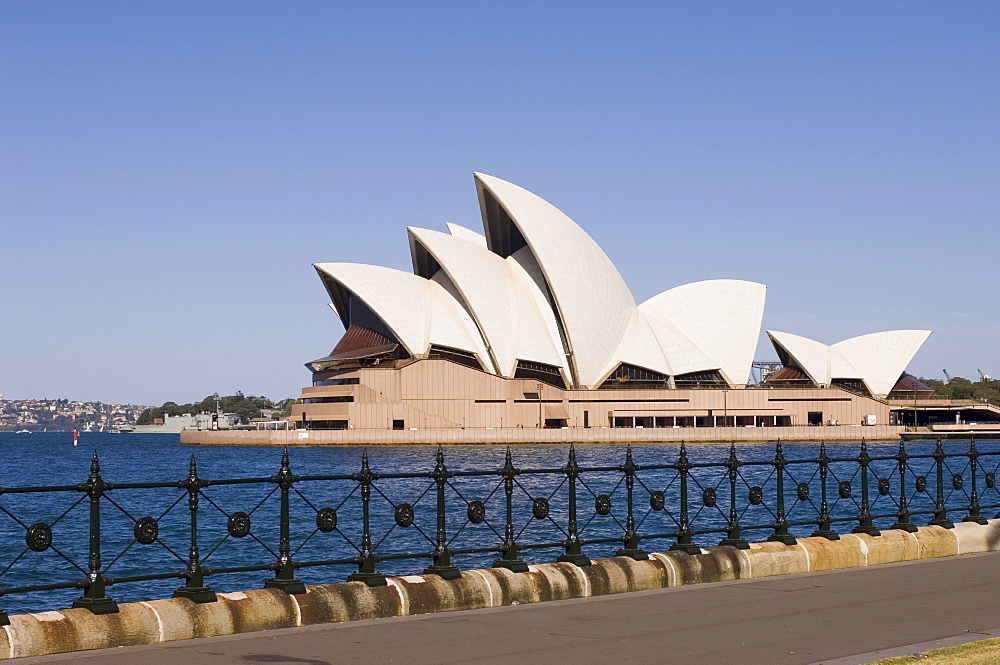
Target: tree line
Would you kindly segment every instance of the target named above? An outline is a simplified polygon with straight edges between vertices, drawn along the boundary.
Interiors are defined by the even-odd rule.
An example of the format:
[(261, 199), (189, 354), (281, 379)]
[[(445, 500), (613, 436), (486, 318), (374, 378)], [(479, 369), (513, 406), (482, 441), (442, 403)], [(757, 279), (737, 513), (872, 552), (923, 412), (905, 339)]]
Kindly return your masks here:
[(946, 383), (940, 380), (920, 378), (920, 381), (933, 390), (938, 395), (952, 399), (963, 399), (986, 400), (993, 404), (1000, 404), (1000, 380), (995, 379), (974, 381), (958, 376), (952, 378)]
[(291, 415), (291, 407), (295, 402), (292, 398), (274, 401), (262, 396), (246, 396), (240, 391), (233, 395), (223, 396), (210, 395), (198, 402), (183, 404), (169, 401), (158, 407), (145, 409), (138, 418), (137, 425), (152, 424), (155, 419), (163, 419), (166, 415), (175, 416), (186, 414), (196, 414), (204, 412), (215, 413), (217, 404), (220, 412), (236, 414), (244, 424), (267, 413), (272, 420), (281, 420)]

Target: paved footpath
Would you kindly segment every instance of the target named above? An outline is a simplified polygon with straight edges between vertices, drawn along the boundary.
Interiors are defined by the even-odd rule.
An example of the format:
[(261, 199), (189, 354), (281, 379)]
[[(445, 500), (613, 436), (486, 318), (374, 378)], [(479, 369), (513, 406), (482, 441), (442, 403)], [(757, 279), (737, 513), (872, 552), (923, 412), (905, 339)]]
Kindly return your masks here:
[(1000, 635), (1000, 552), (858, 569), (689, 586), (663, 590), (521, 606), (346, 623), (179, 642), (22, 659), (18, 663), (79, 663), (89, 665), (153, 665), (164, 663), (230, 665), (274, 664), (401, 663), (412, 665), (544, 663), (548, 664), (633, 663), (849, 664), (866, 662), (887, 655), (899, 655), (936, 646)]

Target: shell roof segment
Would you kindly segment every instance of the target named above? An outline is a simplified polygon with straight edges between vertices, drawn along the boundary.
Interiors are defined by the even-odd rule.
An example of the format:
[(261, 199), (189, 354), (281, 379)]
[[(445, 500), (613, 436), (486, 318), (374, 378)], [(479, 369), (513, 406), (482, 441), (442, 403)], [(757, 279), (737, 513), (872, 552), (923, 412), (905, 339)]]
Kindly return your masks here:
[(477, 232), (462, 226), (450, 222), (445, 224), (451, 235), (467, 240), (487, 249), (487, 241), (485, 236)]
[[(647, 314), (653, 313), (670, 322), (687, 340), (691, 340), (704, 355), (711, 359), (711, 369), (718, 369), (729, 384), (744, 384), (748, 380), (762, 320), (766, 291), (765, 285), (744, 280), (716, 279), (685, 284), (660, 293), (642, 304), (639, 309)], [(661, 345), (674, 343), (669, 339), (661, 339)], [(692, 371), (710, 368), (700, 367)]]
[(872, 395), (887, 395), (905, 371), (907, 365), (931, 333), (926, 330), (897, 330), (872, 333), (848, 339), (829, 346), (805, 337), (776, 331), (766, 331), (780, 355), (783, 351), (818, 385), (827, 385), (836, 379), (859, 379), (863, 381)]
[(474, 353), (488, 366), (486, 349), (472, 319), (441, 284), (403, 271), (373, 265), (349, 263), (321, 263), (314, 266), (322, 275), (338, 313), (347, 328), (350, 323), (350, 314), (345, 306), (343, 290), (363, 303), (386, 325), (411, 355), (420, 355), (427, 352), (431, 344), (438, 344)]
[(485, 202), (484, 190), (495, 198), (530, 249), (542, 271), (557, 318), (561, 325), (571, 357), (571, 370), (580, 386), (594, 386), (599, 384), (627, 332), (639, 314), (631, 293), (612, 262), (591, 237), (564, 213), (540, 197), (513, 184), (492, 176), (476, 173), (475, 179), (480, 196), (490, 249), (502, 255), (497, 239), (490, 234), (490, 211)]
[[(790, 333), (767, 330), (767, 334), (781, 357), (783, 350), (805, 374), (817, 385), (829, 385), (831, 381), (831, 354), (828, 346), (812, 339)], [(782, 358), (782, 362), (786, 365), (790, 365), (790, 360)], [(841, 372), (850, 368), (841, 366)], [(848, 378), (861, 378), (853, 375)]]
[(841, 353), (856, 368), (862, 369), (863, 373), (862, 377), (872, 394), (881, 395), (888, 394), (905, 370), (907, 365), (932, 332), (925, 330), (895, 330), (867, 334), (836, 343), (831, 347)]
[(558, 338), (552, 339), (549, 327), (538, 308), (538, 297), (529, 291), (535, 288), (531, 280), (522, 278), (515, 274), (511, 263), (476, 243), (461, 236), (412, 227), (408, 229), (414, 249), (420, 247), (432, 256), (448, 276), (457, 293), (457, 297), (469, 312), (477, 325), (499, 375), (512, 377), (518, 360), (529, 360), (560, 366), (564, 363), (557, 349)]

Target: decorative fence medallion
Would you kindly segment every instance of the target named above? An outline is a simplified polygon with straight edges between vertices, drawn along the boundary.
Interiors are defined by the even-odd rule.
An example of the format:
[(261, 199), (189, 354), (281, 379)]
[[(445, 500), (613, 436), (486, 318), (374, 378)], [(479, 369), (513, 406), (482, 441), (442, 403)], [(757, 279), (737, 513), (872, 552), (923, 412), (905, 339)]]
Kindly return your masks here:
[(326, 533), (332, 532), (337, 528), (338, 518), (336, 511), (332, 508), (328, 507), (324, 507), (317, 512), (316, 519), (316, 525), (319, 530)]
[(478, 500), (475, 500), (469, 503), (467, 511), (467, 517), (471, 523), (478, 524), (484, 521), (486, 512), (485, 506), (483, 502)]
[(927, 483), (925, 476), (917, 476), (915, 480), (915, 488), (918, 492), (922, 492), (926, 491)]
[(962, 490), (964, 485), (962, 476), (959, 474), (953, 474), (952, 481), (952, 485), (954, 490)]
[(595, 498), (595, 511), (600, 515), (608, 515), (611, 510), (611, 502), (610, 497), (606, 494), (601, 494)]
[(654, 491), (650, 493), (649, 505), (652, 511), (659, 511), (663, 510), (665, 503), (664, 493), (661, 491)]
[(885, 496), (890, 493), (890, 482), (888, 478), (883, 478), (878, 480), (878, 491), (880, 495)]
[(146, 545), (151, 544), (157, 540), (158, 536), (158, 523), (155, 518), (147, 516), (139, 519), (134, 526), (134, 536), (137, 542)]
[(840, 498), (846, 499), (851, 497), (852, 490), (850, 481), (841, 481), (838, 486), (838, 494)]
[(993, 472), (985, 473), (985, 483), (986, 487), (991, 489), (995, 487), (995, 475)]
[(705, 488), (703, 491), (703, 504), (707, 507), (715, 507), (717, 499), (716, 490), (713, 488)]
[(753, 505), (760, 505), (763, 500), (763, 489), (759, 486), (754, 486), (750, 488), (748, 498), (749, 502)]
[(809, 488), (808, 484), (804, 482), (797, 483), (796, 493), (798, 500), (803, 501), (807, 501), (809, 498)]
[(537, 519), (545, 519), (549, 513), (549, 501), (545, 498), (537, 498), (533, 500), (532, 509), (533, 516)]
[(227, 526), (230, 535), (236, 538), (242, 538), (248, 535), (250, 531), (251, 523), (250, 516), (246, 513), (238, 510), (230, 515)]
[(408, 527), (413, 524), (414, 516), (414, 511), (412, 506), (407, 503), (401, 503), (395, 508), (394, 517), (396, 524), (401, 527)]
[(47, 524), (43, 522), (39, 522), (30, 526), (26, 532), (26, 543), (29, 548), (36, 552), (42, 552), (49, 548), (52, 542), (52, 534), (51, 527)]

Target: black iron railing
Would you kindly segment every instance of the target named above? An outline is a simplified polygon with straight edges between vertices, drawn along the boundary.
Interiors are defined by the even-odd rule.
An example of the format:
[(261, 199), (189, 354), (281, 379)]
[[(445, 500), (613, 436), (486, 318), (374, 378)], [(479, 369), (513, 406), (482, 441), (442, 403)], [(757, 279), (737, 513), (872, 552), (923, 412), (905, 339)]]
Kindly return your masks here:
[[(985, 524), (984, 511), (1000, 508), (996, 479), (1000, 450), (979, 450), (974, 440), (948, 453), (941, 442), (912, 455), (903, 443), (874, 455), (863, 441), (852, 456), (832, 456), (822, 443), (814, 456), (788, 459), (780, 442), (769, 459), (741, 459), (735, 446), (693, 457), (683, 444), (674, 460), (638, 464), (630, 447), (623, 451), (620, 465), (582, 466), (571, 446), (564, 467), (518, 468), (509, 448), (500, 469), (449, 469), (443, 449), (438, 448), (432, 469), (376, 473), (364, 452), (357, 473), (296, 475), (285, 449), (275, 476), (221, 479), (200, 477), (193, 455), (185, 478), (176, 482), (113, 483), (103, 480), (96, 452), (86, 482), (76, 485), (0, 488), (0, 513), (8, 518), (0, 528), (0, 541), (7, 560), (0, 563), (0, 597), (65, 589), (83, 590), (73, 605), (100, 614), (119, 610), (107, 588), (175, 578), (182, 583), (173, 594), (200, 603), (217, 600), (209, 579), (224, 574), (269, 572), (262, 585), (292, 594), (305, 592), (300, 570), (325, 567), (354, 568), (346, 579), (374, 586), (386, 584), (386, 568), (407, 569), (406, 561), (427, 561), (422, 572), (453, 580), (461, 575), (453, 560), (526, 572), (525, 552), (581, 566), (591, 565), (589, 554), (602, 553), (646, 559), (648, 546), (699, 554), (706, 544), (748, 548), (748, 531), (791, 546), (806, 534), (839, 540), (838, 529), (878, 536), (884, 528), (916, 531), (918, 523), (953, 528), (953, 518)], [(49, 521), (35, 519), (44, 511)]]

